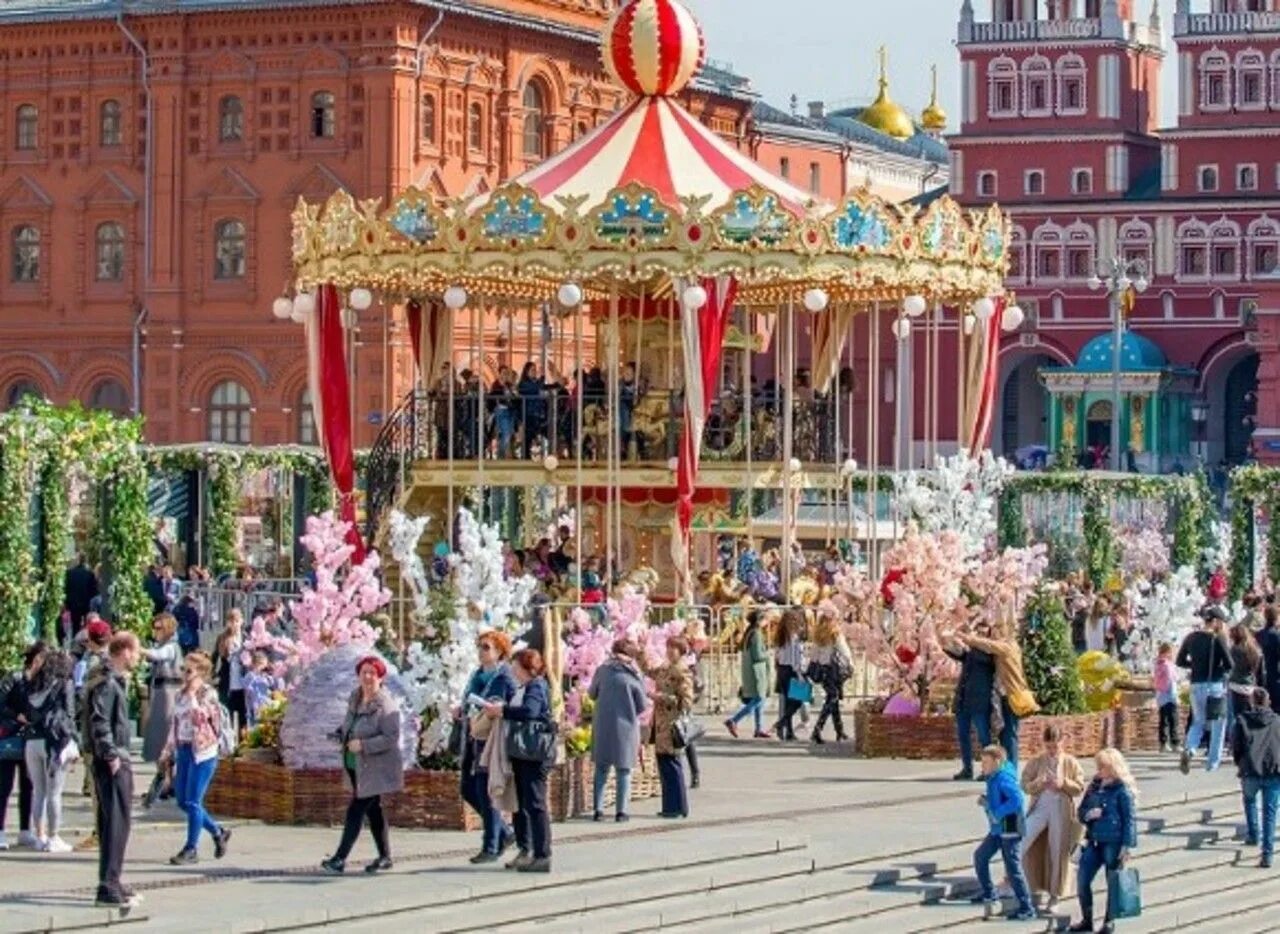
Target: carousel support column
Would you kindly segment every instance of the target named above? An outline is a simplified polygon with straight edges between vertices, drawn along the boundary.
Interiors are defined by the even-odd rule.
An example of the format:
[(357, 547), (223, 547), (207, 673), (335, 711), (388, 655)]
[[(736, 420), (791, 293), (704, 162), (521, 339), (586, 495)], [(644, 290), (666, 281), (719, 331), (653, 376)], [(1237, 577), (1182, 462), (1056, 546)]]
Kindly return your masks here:
[[(451, 552), (454, 544), (454, 458), (455, 412), (456, 356), (451, 344), (447, 374), (446, 403), (447, 401), (446, 428), (447, 433), (446, 446), (447, 472), (448, 478), (446, 524), (444, 530)], [(455, 322), (450, 321), (451, 331)]]
[(881, 416), (880, 412), (882, 393), (881, 381), (882, 373), (880, 356), (881, 350), (881, 326), (880, 303), (874, 305), (870, 328), (872, 349), (871, 360), (872, 377), (871, 388), (872, 397), (870, 406), (872, 423), (870, 459), (871, 463), (869, 497), (871, 504), (869, 534), (871, 549), (873, 577), (878, 578), (880, 563), (878, 527)]
[(957, 346), (957, 380), (956, 393), (957, 405), (956, 428), (956, 442), (958, 448), (967, 446), (965, 423), (967, 378), (966, 373), (965, 334), (966, 310), (962, 304), (957, 306), (956, 340)]
[[(574, 353), (576, 377), (576, 412), (575, 521), (574, 533), (577, 545), (577, 553), (576, 558), (580, 575), (586, 547), (584, 533), (585, 525), (583, 509), (583, 461), (584, 439), (584, 410), (585, 406), (582, 320), (583, 306), (579, 305), (573, 312), (574, 320)], [(581, 580), (580, 578), (578, 594), (581, 601)]]
[(782, 567), (782, 593), (785, 600), (789, 600), (791, 577), (791, 549), (795, 534), (792, 501), (792, 488), (793, 478), (792, 461), (794, 446), (794, 346), (795, 301), (794, 294), (789, 294), (785, 308), (785, 320), (779, 335), (785, 340), (783, 368), (784, 387), (782, 397), (785, 403), (783, 407), (782, 495), (782, 545), (781, 549)]
[(621, 441), (618, 418), (620, 413), (619, 400), (619, 369), (621, 361), (621, 339), (619, 317), (619, 292), (616, 284), (611, 288), (610, 301), (610, 328), (606, 358), (609, 369), (609, 381), (608, 385), (610, 421), (608, 455), (606, 465), (607, 476), (606, 491), (606, 573), (611, 589), (615, 576), (615, 515), (620, 504), (616, 502)]
[(471, 323), (473, 330), (473, 347), (477, 348), (478, 359), (476, 363), (477, 393), (475, 410), (473, 414), (477, 448), (478, 496), (477, 513), (481, 524), (485, 523), (485, 514), (487, 497), (484, 473), (487, 439), (487, 428), (485, 414), (485, 384), (483, 334), (483, 317), (489, 304), (482, 297), (477, 308), (472, 311)]
[[(755, 483), (753, 459), (753, 435), (754, 395), (752, 383), (752, 357), (754, 337), (756, 330), (755, 312), (748, 307), (744, 312), (746, 328), (746, 348), (743, 359), (742, 390), (744, 407), (746, 472), (747, 476), (746, 493), (746, 523), (748, 542), (754, 538), (753, 520)], [(735, 569), (737, 565), (735, 553)]]

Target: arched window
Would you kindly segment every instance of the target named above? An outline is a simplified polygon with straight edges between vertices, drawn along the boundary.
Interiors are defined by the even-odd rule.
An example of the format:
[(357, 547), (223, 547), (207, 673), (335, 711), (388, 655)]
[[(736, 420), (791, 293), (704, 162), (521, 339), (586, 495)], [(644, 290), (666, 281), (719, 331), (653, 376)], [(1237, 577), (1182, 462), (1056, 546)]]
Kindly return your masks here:
[(1198, 183), (1200, 192), (1216, 192), (1218, 189), (1218, 170), (1216, 166), (1202, 166), (1198, 172)]
[(91, 409), (107, 411), (120, 416), (128, 415), (131, 409), (130, 399), (124, 386), (116, 379), (108, 378), (98, 383), (94, 388), (90, 396), (89, 405)]
[(1003, 117), (1017, 115), (1018, 100), (1017, 85), (1018, 73), (1017, 66), (1012, 58), (1002, 57), (991, 62), (988, 68), (988, 115), (992, 117)]
[(422, 97), (421, 108), (421, 135), (423, 142), (433, 145), (437, 143), (436, 120), (436, 101), (433, 95), (428, 94)]
[(310, 389), (304, 389), (300, 396), (297, 411), (298, 441), (304, 445), (315, 445), (319, 443), (314, 416), (314, 409)]
[(1072, 176), (1072, 187), (1073, 193), (1080, 194), (1088, 194), (1092, 192), (1093, 188), (1093, 183), (1092, 170), (1087, 168), (1083, 168), (1074, 170)]
[(99, 138), (101, 147), (115, 147), (122, 144), (122, 111), (120, 103), (116, 100), (112, 99), (103, 102), (100, 107), (99, 128)]
[(235, 142), (243, 140), (243, 104), (239, 97), (233, 95), (223, 96), (219, 103), (219, 123), (218, 138), (220, 142)]
[(1231, 109), (1231, 92), (1230, 81), (1231, 63), (1227, 56), (1220, 52), (1207, 52), (1200, 58), (1200, 97), (1202, 110), (1219, 111)]
[(1209, 230), (1203, 223), (1193, 220), (1183, 221), (1177, 231), (1177, 237), (1179, 249), (1179, 278), (1206, 278), (1209, 273)]
[(575, 139), (580, 139), (586, 136), (589, 131), (589, 127), (587, 123), (580, 121), (576, 124), (575, 131)]
[(119, 281), (123, 280), (125, 252), (125, 239), (123, 227), (117, 222), (108, 222), (99, 225), (96, 229), (95, 238), (96, 259), (95, 270), (95, 278), (99, 281)]
[(244, 278), (246, 263), (246, 236), (244, 223), (234, 219), (219, 221), (215, 227), (214, 279), (226, 280)]
[(997, 179), (997, 174), (993, 171), (988, 170), (986, 171), (980, 171), (978, 175), (978, 192), (981, 197), (996, 197), (998, 192)]
[(16, 114), (15, 141), (15, 148), (19, 150), (35, 150), (38, 145), (38, 109), (33, 105), (25, 104), (18, 107)]
[(236, 381), (225, 381), (216, 386), (211, 395), (208, 412), (208, 437), (210, 441), (234, 444), (249, 444), (251, 440), (252, 416), (251, 398), (246, 388)]
[(32, 380), (20, 379), (9, 386), (4, 396), (5, 409), (14, 409), (25, 397), (43, 398), (43, 394), (38, 386)]
[(1250, 276), (1272, 275), (1280, 265), (1280, 224), (1268, 217), (1257, 219), (1250, 224), (1248, 231), (1250, 246)]
[(468, 109), (468, 148), (474, 152), (482, 152), (484, 147), (484, 115), (482, 105), (478, 102), (473, 102)]
[(1256, 50), (1247, 50), (1237, 54), (1235, 62), (1236, 74), (1236, 99), (1238, 110), (1258, 110), (1265, 109), (1267, 105), (1267, 66), (1264, 54)]
[(336, 133), (336, 117), (335, 98), (333, 92), (319, 91), (313, 94), (311, 98), (311, 130), (313, 138), (322, 139), (329, 139), (334, 137)]
[(1045, 183), (1044, 172), (1038, 169), (1026, 171), (1024, 186), (1026, 195), (1033, 196), (1039, 196), (1045, 194)]
[(1224, 220), (1215, 224), (1211, 231), (1211, 270), (1214, 277), (1235, 280), (1239, 278), (1240, 269), (1239, 254), (1241, 242), (1241, 232), (1239, 227), (1234, 221)]
[(1072, 54), (1062, 57), (1056, 64), (1058, 89), (1057, 102), (1057, 113), (1064, 115), (1080, 115), (1087, 111), (1086, 96), (1086, 66), (1081, 56)]
[(1237, 167), (1237, 189), (1243, 192), (1257, 191), (1258, 186), (1258, 170), (1256, 165), (1252, 164), (1244, 164)]
[(1150, 224), (1134, 218), (1120, 227), (1118, 239), (1123, 259), (1128, 263), (1135, 264), (1139, 271), (1150, 277), (1153, 269), (1152, 258), (1152, 249), (1154, 241), (1154, 231)]
[(546, 99), (541, 85), (535, 81), (531, 81), (525, 87), (521, 101), (525, 111), (523, 127), (523, 153), (526, 159), (541, 159), (547, 156), (547, 126)]
[(14, 229), (12, 236), (12, 281), (20, 283), (38, 282), (40, 275), (41, 246), (39, 229), (30, 225), (21, 225)]
[(1051, 89), (1052, 68), (1048, 59), (1043, 56), (1037, 55), (1026, 60), (1022, 66), (1024, 113), (1030, 116), (1047, 115), (1052, 112)]

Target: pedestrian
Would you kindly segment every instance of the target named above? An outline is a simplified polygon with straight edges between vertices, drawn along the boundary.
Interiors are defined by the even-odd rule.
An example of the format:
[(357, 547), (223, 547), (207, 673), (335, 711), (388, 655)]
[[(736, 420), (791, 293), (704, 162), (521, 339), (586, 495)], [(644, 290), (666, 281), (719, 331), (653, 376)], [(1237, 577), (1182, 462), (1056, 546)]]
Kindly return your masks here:
[(1262, 678), (1262, 653), (1252, 632), (1244, 622), (1238, 622), (1228, 630), (1231, 669), (1228, 678), (1228, 726), (1234, 724), (1237, 715), (1250, 708), (1250, 697), (1254, 687), (1260, 686)]
[(1096, 651), (1105, 652), (1111, 639), (1111, 605), (1107, 598), (1100, 595), (1095, 600), (1090, 610), (1084, 630), (1084, 643), (1086, 652)]
[(972, 902), (985, 904), (989, 916), (998, 913), (1000, 903), (990, 873), (990, 861), (998, 853), (1002, 856), (1004, 867), (1018, 904), (1018, 910), (1009, 920), (1024, 921), (1036, 918), (1021, 860), (1021, 847), (1024, 830), (1024, 796), (1018, 782), (1016, 769), (1007, 761), (1004, 749), (997, 745), (988, 745), (981, 750), (981, 773), (985, 781), (985, 793), (977, 799), (986, 813), (988, 824), (986, 835), (974, 853), (974, 865), (980, 889)]
[[(85, 633), (85, 652), (77, 668), (77, 703), (76, 724), (84, 723), (86, 687), (108, 663), (107, 649), (113, 634), (110, 625), (92, 613), (86, 617)], [(92, 751), (87, 745), (80, 749), (83, 765), (82, 796), (93, 798), (97, 794), (93, 780)], [(91, 835), (76, 845), (79, 850), (91, 849), (97, 846), (96, 836)]]
[(204, 799), (217, 770), (220, 739), (225, 726), (222, 721), (222, 708), (215, 688), (209, 683), (212, 676), (212, 659), (204, 652), (194, 651), (183, 659), (184, 684), (176, 699), (169, 738), (161, 758), (161, 765), (174, 769), (174, 788), (178, 806), (188, 817), (185, 843), (181, 851), (170, 859), (172, 866), (198, 863), (198, 847), (201, 831), (207, 831), (213, 839), (216, 859), (224, 858), (232, 831), (219, 825), (204, 808)]
[(1156, 663), (1153, 672), (1153, 682), (1159, 714), (1159, 743), (1162, 752), (1175, 752), (1179, 746), (1177, 670), (1173, 658), (1173, 645), (1166, 642), (1159, 645)]
[[(511, 764), (516, 786), (518, 808), (513, 820), (518, 853), (505, 867), (522, 872), (546, 873), (551, 871), (551, 830), (547, 794), (547, 778), (550, 765), (546, 762), (512, 758)], [(518, 688), (506, 704), (492, 700), (485, 708), (488, 717), (510, 723), (540, 723), (545, 730), (555, 730), (550, 707), (550, 694), (543, 657), (537, 650), (525, 648), (512, 657), (511, 672)]]
[(811, 740), (815, 744), (823, 744), (822, 730), (828, 718), (832, 721), (835, 731), (835, 739), (838, 743), (848, 738), (844, 730), (840, 707), (845, 682), (852, 676), (853, 664), (852, 654), (840, 628), (838, 619), (832, 614), (822, 613), (814, 629), (812, 656), (806, 672), (809, 681), (822, 686), (824, 693), (824, 702), (813, 730)]
[(595, 670), (587, 695), (595, 704), (592, 716), (592, 756), (594, 764), (594, 821), (603, 821), (605, 785), (611, 768), (615, 776), (615, 821), (620, 823), (629, 820), (631, 775), (636, 763), (640, 742), (640, 718), (649, 706), (643, 678), (636, 661), (641, 651), (633, 641), (624, 638), (614, 642), (610, 657)]
[(168, 739), (177, 694), (183, 683), (181, 672), (181, 652), (176, 635), (177, 624), (173, 616), (167, 613), (160, 613), (152, 621), (154, 648), (142, 650), (143, 657), (149, 662), (150, 671), (148, 679), (150, 698), (145, 728), (142, 756), (144, 761), (157, 762)]
[(1112, 934), (1114, 927), (1110, 914), (1109, 887), (1112, 873), (1126, 864), (1130, 850), (1137, 846), (1136, 803), (1136, 785), (1124, 757), (1115, 748), (1105, 748), (1095, 755), (1096, 773), (1083, 795), (1078, 808), (1078, 818), (1085, 828), (1085, 842), (1082, 847), (1078, 866), (1077, 893), (1083, 919), (1068, 929), (1074, 932), (1092, 931), (1094, 914), (1092, 884), (1099, 872), (1104, 870), (1108, 888), (1107, 911), (1099, 934)]
[(1021, 854), (1031, 894), (1047, 893), (1046, 912), (1051, 914), (1059, 901), (1070, 893), (1073, 873), (1070, 856), (1079, 843), (1082, 830), (1075, 814), (1078, 800), (1084, 789), (1084, 773), (1079, 761), (1064, 750), (1060, 728), (1051, 723), (1045, 727), (1042, 735), (1044, 751), (1025, 765), (1020, 784), (1029, 801)]
[(366, 819), (375, 843), (377, 858), (365, 866), (365, 873), (372, 874), (391, 869), (393, 865), (390, 848), (388, 826), (381, 804), (381, 796), (401, 791), (404, 786), (401, 740), (401, 712), (398, 703), (382, 685), (388, 671), (385, 662), (377, 655), (367, 655), (358, 661), (356, 667), (359, 683), (350, 696), (346, 715), (337, 736), (341, 743), (344, 766), (352, 792), (339, 845), (333, 855), (322, 861), (321, 868), (336, 875), (344, 872), (346, 861)]
[(140, 645), (135, 635), (127, 631), (113, 635), (108, 647), (108, 664), (97, 672), (86, 688), (84, 744), (91, 752), (96, 795), (96, 832), (99, 842), (99, 865), (96, 901), (99, 906), (131, 907), (139, 901), (131, 889), (122, 882), (123, 863), (130, 833), (133, 780), (129, 751), (131, 735), (127, 682), (140, 658)]
[(73, 848), (61, 839), (62, 797), (71, 763), (79, 758), (79, 749), (75, 739), (75, 697), (71, 657), (63, 651), (48, 651), (31, 680), (26, 698), (24, 735), (26, 739), (24, 753), (27, 770), (32, 786), (31, 823), (37, 848), (43, 852), (68, 853)]
[(753, 609), (747, 614), (747, 626), (742, 636), (740, 646), (740, 686), (738, 695), (742, 705), (723, 725), (734, 738), (738, 738), (737, 723), (750, 715), (754, 718), (754, 738), (768, 738), (770, 734), (763, 730), (763, 708), (768, 689), (769, 679), (768, 669), (769, 657), (761, 624), (761, 611)]
[[(992, 737), (992, 716), (995, 687), (995, 660), (989, 653), (966, 645), (955, 636), (946, 636), (942, 642), (944, 653), (961, 663), (953, 703), (953, 712), (955, 716), (961, 768), (952, 778), (957, 781), (973, 779), (972, 733), (976, 732), (980, 749), (990, 744)], [(989, 627), (980, 622), (974, 629), (980, 635), (989, 633)]]
[(655, 685), (649, 694), (654, 706), (651, 737), (659, 770), (662, 806), (658, 816), (670, 819), (688, 817), (689, 810), (682, 763), (682, 750), (676, 739), (677, 724), (692, 708), (694, 688), (683, 658), (688, 654), (688, 644), (683, 638), (674, 637), (668, 640), (666, 647), (666, 664), (649, 672)]
[(17, 845), (21, 847), (37, 848), (37, 839), (30, 829), (33, 789), (25, 758), (25, 731), (28, 721), (28, 693), (49, 649), (45, 642), (37, 641), (24, 650), (22, 670), (6, 675), (0, 688), (0, 731), (6, 739), (4, 756), (0, 760), (0, 849), (8, 850), (9, 842), (4, 832), (9, 800), (16, 777), (18, 786), (20, 832)]
[(270, 699), (272, 693), (279, 688), (280, 680), (274, 675), (269, 657), (265, 651), (254, 651), (250, 669), (242, 678), (244, 701), (248, 726), (256, 725), (260, 712)]
[(172, 611), (177, 624), (177, 637), (180, 649), (184, 654), (198, 649), (200, 644), (200, 635), (201, 621), (200, 614), (196, 606), (195, 599), (191, 593), (181, 595)]
[(511, 651), (511, 640), (505, 633), (493, 631), (481, 634), (477, 641), (480, 664), (468, 681), (462, 707), (457, 712), (462, 733), (460, 783), (463, 800), (477, 812), (482, 820), (482, 844), (479, 852), (470, 859), (471, 864), (482, 864), (496, 861), (515, 839), (514, 831), (507, 823), (490, 793), (490, 772), (483, 760), (484, 746), (490, 734), (492, 721), (482, 715), (482, 706), (473, 703), (473, 699), (506, 703), (515, 693), (516, 685), (508, 663)]
[(98, 578), (88, 564), (86, 556), (82, 553), (76, 555), (76, 563), (64, 574), (64, 606), (70, 617), (71, 625), (70, 637), (74, 637), (81, 630), (94, 599), (99, 593)]
[(249, 723), (244, 688), (244, 664), (241, 656), (244, 642), (243, 632), (244, 622), (243, 613), (234, 607), (226, 615), (224, 629), (215, 643), (215, 660), (217, 664), (217, 681), (220, 700), (235, 720), (239, 730)]
[(1264, 627), (1258, 636), (1259, 646), (1263, 656), (1262, 671), (1262, 686), (1266, 688), (1270, 697), (1273, 710), (1280, 712), (1280, 631), (1277, 627), (1277, 607), (1269, 602), (1263, 610)]
[(1225, 615), (1220, 607), (1212, 605), (1203, 613), (1204, 627), (1187, 635), (1180, 648), (1176, 660), (1178, 667), (1190, 670), (1192, 723), (1187, 733), (1180, 759), (1180, 770), (1187, 775), (1194, 755), (1199, 751), (1206, 725), (1210, 732), (1210, 745), (1206, 766), (1207, 772), (1219, 768), (1224, 745), (1226, 718), (1226, 687), (1224, 681), (1231, 668), (1230, 649), (1215, 627)]
[[(1261, 846), (1259, 868), (1272, 868), (1277, 809), (1280, 804), (1280, 717), (1271, 708), (1271, 699), (1264, 688), (1255, 688), (1250, 696), (1251, 706), (1233, 722), (1231, 741), (1232, 756), (1238, 768), (1247, 828), (1246, 846)], [(1262, 799), (1262, 827), (1258, 825), (1257, 800), (1260, 795)]]
[[(705, 649), (708, 642), (700, 620), (693, 618), (688, 621), (682, 636), (690, 649), (684, 660), (689, 673), (693, 691), (693, 704), (700, 702), (705, 691), (705, 682), (701, 674), (700, 655)], [(684, 747), (684, 753), (689, 769), (689, 789), (697, 789), (701, 785), (701, 773), (696, 740), (701, 737), (701, 731), (696, 734), (688, 737)]]
[(793, 720), (803, 703), (793, 697), (792, 682), (804, 683), (805, 661), (803, 638), (805, 623), (803, 611), (796, 608), (790, 608), (785, 611), (774, 632), (775, 689), (779, 696), (779, 719), (775, 726), (774, 731), (779, 740), (792, 741), (796, 739)]
[(992, 700), (993, 720), (998, 719), (999, 723), (995, 730), (1011, 764), (1016, 770), (1019, 762), (1019, 725), (1022, 718), (1036, 714), (1040, 708), (1026, 680), (1021, 650), (1015, 635), (1003, 626), (980, 627), (973, 633), (960, 634), (960, 639), (967, 647), (985, 652), (994, 660), (996, 689)]

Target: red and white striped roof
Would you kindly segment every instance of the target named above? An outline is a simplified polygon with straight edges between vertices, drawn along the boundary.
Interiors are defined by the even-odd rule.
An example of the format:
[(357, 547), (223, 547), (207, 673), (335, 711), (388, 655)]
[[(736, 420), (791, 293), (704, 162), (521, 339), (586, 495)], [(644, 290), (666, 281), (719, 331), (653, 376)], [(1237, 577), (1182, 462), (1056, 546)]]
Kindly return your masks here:
[(586, 196), (584, 211), (603, 204), (612, 190), (633, 183), (653, 189), (666, 205), (679, 210), (682, 196), (709, 196), (708, 211), (726, 204), (733, 192), (758, 185), (778, 196), (780, 206), (799, 217), (815, 197), (774, 176), (723, 140), (671, 99), (663, 97), (641, 97), (573, 145), (515, 179), (517, 183), (533, 189), (544, 203), (554, 204), (557, 196)]

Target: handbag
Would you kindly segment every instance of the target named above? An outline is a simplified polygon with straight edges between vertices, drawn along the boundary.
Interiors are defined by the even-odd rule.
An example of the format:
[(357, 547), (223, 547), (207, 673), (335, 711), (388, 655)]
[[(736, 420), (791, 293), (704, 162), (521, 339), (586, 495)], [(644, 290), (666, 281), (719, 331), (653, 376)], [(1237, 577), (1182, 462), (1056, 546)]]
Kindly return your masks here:
[(19, 732), (0, 738), (0, 761), (22, 761), (24, 757), (25, 741)]
[(541, 721), (508, 721), (505, 745), (507, 756), (512, 760), (538, 762), (549, 765), (555, 762), (557, 733), (552, 725)]
[(1138, 918), (1142, 913), (1142, 906), (1140, 876), (1137, 869), (1125, 867), (1109, 871), (1107, 876), (1108, 886), (1108, 914), (1111, 919)]
[(693, 744), (705, 734), (705, 728), (691, 714), (686, 712), (678, 717), (672, 725), (672, 740), (674, 749), (683, 749)]
[(470, 715), (468, 723), (468, 733), (471, 738), (479, 742), (486, 741), (491, 733), (494, 721), (482, 711)]
[(789, 700), (796, 701), (802, 704), (811, 704), (813, 697), (813, 687), (812, 683), (800, 678), (793, 678), (788, 684), (786, 696)]
[(1027, 688), (1012, 691), (1006, 698), (1011, 712), (1018, 718), (1023, 718), (1031, 715), (1039, 711), (1039, 706), (1032, 692)]

